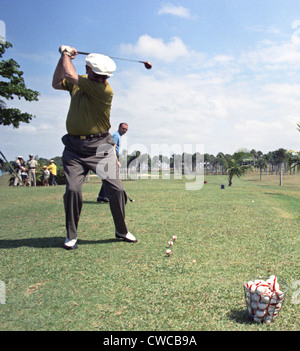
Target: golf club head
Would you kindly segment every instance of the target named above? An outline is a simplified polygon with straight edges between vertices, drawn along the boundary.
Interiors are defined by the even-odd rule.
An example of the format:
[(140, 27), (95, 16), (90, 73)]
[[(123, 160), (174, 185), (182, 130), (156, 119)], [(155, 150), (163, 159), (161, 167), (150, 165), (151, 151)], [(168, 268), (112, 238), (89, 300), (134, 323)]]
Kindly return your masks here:
[(150, 62), (146, 61), (144, 62), (143, 62), (146, 69), (151, 69), (152, 68), (152, 64)]

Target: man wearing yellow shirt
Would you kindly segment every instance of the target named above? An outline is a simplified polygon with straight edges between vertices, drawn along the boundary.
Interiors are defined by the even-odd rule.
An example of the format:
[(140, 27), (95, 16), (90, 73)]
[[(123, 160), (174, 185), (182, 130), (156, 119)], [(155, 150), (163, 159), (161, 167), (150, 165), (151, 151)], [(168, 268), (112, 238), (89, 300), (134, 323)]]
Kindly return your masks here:
[(63, 165), (66, 178), (66, 190), (64, 196), (64, 204), (65, 208), (67, 237), (63, 246), (68, 250), (77, 248), (77, 240), (78, 236), (77, 229), (82, 206), (82, 184), (89, 170), (95, 172), (102, 180), (105, 191), (109, 199), (110, 207), (115, 226), (115, 237), (128, 242), (137, 242), (136, 238), (128, 231), (125, 221), (125, 206), (127, 199), (119, 174), (113, 139), (109, 132), (110, 126), (110, 113), (113, 95), (112, 89), (107, 81), (113, 74), (116, 68), (114, 61), (105, 55), (91, 54), (86, 57), (86, 76), (79, 76), (74, 67), (71, 60), (77, 56), (77, 50), (68, 46), (60, 46), (61, 56), (53, 76), (52, 86), (56, 89), (69, 90), (71, 100), (66, 122), (67, 133), (62, 139), (65, 146), (63, 154)]
[(50, 171), (50, 175), (49, 184), (51, 186), (57, 185), (56, 181), (57, 171), (57, 166), (55, 165), (53, 160), (50, 160), (50, 165), (46, 168)]

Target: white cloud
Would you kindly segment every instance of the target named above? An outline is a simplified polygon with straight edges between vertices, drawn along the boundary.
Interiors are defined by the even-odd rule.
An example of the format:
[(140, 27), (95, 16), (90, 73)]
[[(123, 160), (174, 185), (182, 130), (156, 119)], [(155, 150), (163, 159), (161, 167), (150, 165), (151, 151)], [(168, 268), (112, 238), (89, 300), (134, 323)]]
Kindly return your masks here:
[(130, 44), (121, 44), (121, 50), (122, 54), (132, 55), (133, 54), (142, 56), (155, 58), (165, 62), (173, 62), (177, 59), (183, 57), (190, 57), (191, 53), (181, 39), (177, 37), (173, 37), (167, 44), (160, 38), (153, 38), (148, 35), (144, 35), (139, 38), (138, 42), (134, 45)]
[(190, 10), (182, 6), (176, 6), (170, 3), (163, 6), (162, 7), (158, 12), (159, 15), (171, 14), (172, 15), (184, 18), (190, 18), (191, 16)]
[(225, 65), (229, 63), (229, 64), (235, 61), (235, 58), (233, 56), (225, 55), (217, 55), (212, 59), (217, 63)]
[(291, 41), (281, 43), (267, 42), (262, 43), (254, 50), (242, 53), (239, 61), (254, 70), (282, 70), (280, 69), (289, 70), (295, 70), (300, 68), (300, 54), (299, 45), (295, 44)]

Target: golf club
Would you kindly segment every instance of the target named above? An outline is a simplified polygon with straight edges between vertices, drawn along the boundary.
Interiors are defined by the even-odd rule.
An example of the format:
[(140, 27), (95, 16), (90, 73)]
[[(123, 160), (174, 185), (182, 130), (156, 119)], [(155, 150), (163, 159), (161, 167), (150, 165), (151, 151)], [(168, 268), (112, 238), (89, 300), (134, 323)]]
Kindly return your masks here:
[[(146, 61), (133, 60), (131, 59), (120, 58), (109, 56), (109, 57), (113, 59), (127, 61), (140, 63), (144, 64), (144, 65), (146, 69), (150, 69), (152, 68), (152, 64), (150, 62)], [(89, 55), (89, 53), (77, 51), (78, 54), (87, 55)]]
[(135, 200), (129, 197), (127, 193), (127, 196), (130, 202), (135, 202)]

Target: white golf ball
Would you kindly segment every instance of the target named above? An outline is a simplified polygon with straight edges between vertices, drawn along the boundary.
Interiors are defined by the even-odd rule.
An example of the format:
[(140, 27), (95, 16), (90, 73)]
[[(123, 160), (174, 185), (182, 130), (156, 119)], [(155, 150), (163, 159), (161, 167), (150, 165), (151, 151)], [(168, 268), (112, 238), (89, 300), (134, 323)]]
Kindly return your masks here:
[(264, 317), (266, 312), (265, 310), (258, 309), (256, 312), (256, 316), (260, 318)]
[(256, 301), (256, 302), (260, 301), (260, 295), (259, 295), (255, 293), (255, 294), (252, 295), (252, 301)]
[(251, 307), (254, 309), (257, 309), (258, 307), (258, 303), (254, 301), (251, 303)]
[(266, 303), (268, 304), (270, 300), (271, 294), (269, 291), (265, 292), (261, 297), (261, 302)]
[(256, 289), (256, 293), (260, 295), (262, 295), (267, 291), (267, 287), (262, 285), (258, 286)]
[(166, 252), (167, 256), (170, 256), (172, 252), (170, 249), (167, 249)]
[(249, 282), (248, 284), (249, 288), (248, 288), (251, 293), (255, 293), (256, 287), (255, 283), (253, 282)]
[(259, 309), (261, 310), (265, 310), (268, 305), (268, 304), (261, 302), (260, 302), (258, 306)]

